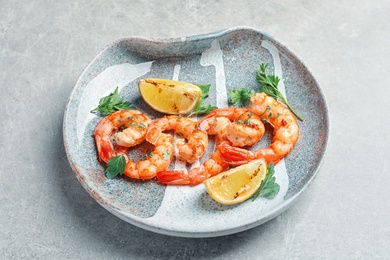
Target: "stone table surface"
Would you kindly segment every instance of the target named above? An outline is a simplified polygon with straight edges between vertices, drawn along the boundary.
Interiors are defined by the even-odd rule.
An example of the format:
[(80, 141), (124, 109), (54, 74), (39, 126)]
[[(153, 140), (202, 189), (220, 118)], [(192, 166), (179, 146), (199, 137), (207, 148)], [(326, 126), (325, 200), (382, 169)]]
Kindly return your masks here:
[[(390, 146), (390, 79), (388, 71), (390, 64), (390, 0), (364, 1), (360, 0), (296, 1), (201, 1), (197, 0), (137, 1), (4, 1), (0, 2), (0, 178), (0, 259), (390, 259), (390, 156), (388, 150)], [(63, 144), (62, 127), (64, 111), (68, 98), (81, 71), (107, 44), (125, 36), (166, 37), (178, 37), (210, 32), (236, 26), (248, 26), (267, 33), (288, 47), (307, 65), (320, 84), (326, 96), (330, 113), (331, 132), (326, 155), (315, 180), (291, 208), (265, 224), (241, 233), (213, 238), (181, 238), (152, 233), (129, 224), (112, 215), (93, 200), (79, 183), (69, 165)]]

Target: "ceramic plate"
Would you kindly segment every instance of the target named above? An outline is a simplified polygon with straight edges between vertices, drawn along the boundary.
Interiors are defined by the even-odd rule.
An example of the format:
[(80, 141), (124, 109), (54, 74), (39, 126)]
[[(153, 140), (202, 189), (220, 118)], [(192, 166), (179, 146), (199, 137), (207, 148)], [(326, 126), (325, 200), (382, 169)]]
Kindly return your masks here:
[[(88, 65), (79, 78), (69, 98), (64, 117), (64, 141), (68, 159), (80, 183), (95, 200), (106, 209), (118, 217), (132, 224), (148, 230), (169, 235), (188, 237), (207, 237), (224, 235), (239, 232), (259, 225), (278, 215), (290, 206), (314, 178), (324, 155), (328, 138), (329, 124), (327, 105), (323, 94), (315, 79), (302, 62), (283, 45), (261, 32), (248, 28), (234, 28), (208, 34), (168, 39), (131, 37), (119, 40), (109, 45)], [(209, 197), (203, 185), (192, 187), (159, 185), (154, 181), (132, 181), (126, 178), (106, 179), (104, 175), (104, 169), (98, 161), (92, 132), (101, 118), (89, 111), (98, 105), (100, 98), (109, 94), (118, 86), (120, 95), (126, 100), (131, 102), (137, 109), (153, 118), (162, 117), (159, 113), (150, 109), (143, 101), (138, 92), (137, 83), (139, 78), (167, 78), (199, 84), (211, 84), (210, 96), (204, 101), (222, 108), (228, 106), (227, 92), (235, 87), (259, 90), (254, 76), (261, 63), (267, 63), (269, 71), (283, 79), (279, 84), (279, 88), (284, 92), (292, 106), (306, 119), (300, 123), (300, 137), (295, 147), (289, 155), (276, 166), (276, 180), (281, 186), (279, 194), (273, 199), (260, 198), (254, 201), (249, 200), (239, 205), (229, 206), (220, 205)], [(266, 136), (253, 149), (266, 146), (270, 141), (272, 130), (268, 128)], [(172, 163), (171, 168), (187, 168), (178, 161)], [(208, 158), (213, 148), (213, 144), (198, 164)], [(131, 153), (145, 152), (145, 147), (141, 145)]]

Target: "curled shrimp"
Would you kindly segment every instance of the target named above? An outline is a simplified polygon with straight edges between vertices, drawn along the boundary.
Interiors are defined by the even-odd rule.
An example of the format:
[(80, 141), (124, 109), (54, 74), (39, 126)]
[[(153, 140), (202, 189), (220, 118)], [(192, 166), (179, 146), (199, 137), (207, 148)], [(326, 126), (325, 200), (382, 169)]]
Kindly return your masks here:
[(218, 141), (229, 141), (233, 146), (238, 147), (250, 146), (257, 143), (265, 133), (265, 128), (260, 118), (247, 110), (248, 109), (231, 107), (232, 108), (223, 108), (214, 110), (199, 122), (199, 129), (206, 130), (209, 135), (216, 135)]
[(252, 102), (248, 108), (249, 111), (259, 116), (262, 120), (267, 122), (274, 128), (273, 133), (273, 137), (271, 143), (267, 148), (263, 148), (252, 152), (241, 148), (225, 146), (220, 149), (222, 157), (231, 164), (238, 165), (246, 163), (254, 159), (264, 158), (268, 163), (272, 162), (276, 164), (292, 150), (298, 140), (299, 134), (299, 127), (293, 113), (284, 105), (278, 101), (264, 93), (257, 93), (251, 97), (251, 102)]
[[(148, 126), (151, 120), (147, 116), (136, 110), (120, 110), (109, 115), (101, 120), (96, 127), (93, 133), (98, 151), (98, 156), (100, 161), (106, 163), (112, 158), (119, 155), (124, 155), (126, 163), (124, 175), (131, 178), (140, 179), (150, 179), (155, 177), (158, 171), (166, 170), (172, 160), (174, 152), (173, 139), (169, 134), (161, 134), (154, 142), (154, 150), (149, 154), (145, 160), (135, 162), (127, 156), (128, 149), (141, 143), (145, 140)], [(115, 146), (110, 138), (116, 142)]]
[(172, 170), (162, 171), (157, 174), (157, 178), (158, 182), (162, 184), (173, 185), (189, 185), (193, 186), (201, 183), (212, 176), (217, 174), (221, 172), (226, 169), (230, 165), (221, 156), (219, 150), (225, 143), (223, 142), (218, 145), (218, 146), (215, 152), (212, 154), (210, 159), (203, 163), (200, 167), (194, 168), (189, 171), (179, 170)]
[(184, 161), (189, 163), (193, 163), (199, 159), (204, 153), (208, 147), (208, 136), (206, 132), (198, 129), (196, 121), (192, 119), (187, 117), (179, 116), (172, 115), (163, 117), (152, 122), (148, 128), (146, 136), (147, 141), (153, 144), (158, 140), (163, 131), (169, 130), (173, 130), (179, 137), (175, 142), (179, 152), (179, 158)]
[(126, 164), (124, 172), (124, 175), (131, 178), (147, 180), (145, 179), (151, 179), (155, 177), (157, 173), (166, 170), (170, 164), (173, 158), (174, 152), (173, 142), (173, 138), (171, 135), (162, 133), (155, 142), (155, 146), (153, 151), (148, 155), (146, 159), (135, 162), (124, 155), (126, 159)]
[(265, 128), (260, 118), (247, 110), (242, 108), (233, 108), (224, 108), (215, 110), (198, 122), (199, 128), (206, 131), (210, 135), (215, 135), (217, 146), (215, 152), (212, 154), (210, 159), (206, 161), (199, 167), (191, 169), (188, 173), (185, 171), (164, 171), (157, 174), (159, 182), (172, 185), (196, 185), (226, 169), (230, 164), (222, 157), (220, 152), (225, 146), (230, 147), (234, 146), (241, 147), (253, 145), (258, 142), (260, 138), (264, 135)]
[[(149, 117), (136, 110), (119, 110), (103, 118), (96, 127), (93, 133), (98, 153), (99, 160), (102, 162), (107, 163), (109, 159), (120, 154), (123, 154), (127, 152), (128, 148), (142, 143), (145, 139), (147, 127), (151, 120)], [(111, 139), (112, 137), (116, 144), (113, 144)]]

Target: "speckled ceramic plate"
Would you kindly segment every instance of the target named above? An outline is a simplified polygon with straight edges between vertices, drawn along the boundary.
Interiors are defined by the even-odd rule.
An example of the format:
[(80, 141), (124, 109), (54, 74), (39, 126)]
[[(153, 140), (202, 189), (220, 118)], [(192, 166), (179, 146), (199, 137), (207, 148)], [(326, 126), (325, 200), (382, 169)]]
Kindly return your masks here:
[[(187, 237), (206, 237), (217, 236), (239, 232), (259, 225), (278, 215), (290, 206), (314, 178), (324, 155), (328, 138), (329, 124), (327, 105), (323, 94), (315, 79), (302, 62), (284, 46), (265, 34), (249, 28), (234, 28), (208, 34), (168, 39), (131, 37), (119, 40), (109, 45), (88, 65), (79, 78), (69, 98), (64, 117), (64, 141), (68, 159), (80, 183), (96, 201), (106, 209), (123, 220), (145, 229), (164, 234)], [(211, 84), (210, 95), (206, 102), (222, 107), (228, 106), (226, 92), (236, 87), (258, 90), (255, 75), (260, 63), (269, 63), (268, 69), (283, 79), (278, 85), (294, 108), (301, 113), (305, 120), (299, 124), (301, 130), (299, 140), (291, 153), (276, 166), (276, 178), (281, 187), (279, 194), (272, 200), (261, 198), (253, 202), (250, 200), (236, 206), (224, 206), (217, 203), (210, 198), (202, 185), (192, 187), (162, 186), (153, 181), (131, 181), (125, 178), (105, 179), (104, 169), (98, 162), (92, 133), (100, 118), (89, 111), (97, 106), (100, 98), (109, 94), (118, 86), (122, 97), (133, 104), (137, 109), (155, 118), (163, 116), (148, 107), (140, 97), (137, 86), (138, 79), (143, 77), (168, 78), (199, 84)], [(269, 144), (272, 132), (269, 128), (266, 135), (254, 149)], [(130, 153), (144, 153), (147, 145), (142, 145)], [(213, 144), (203, 157), (200, 163), (209, 157)], [(184, 167), (180, 162), (173, 162), (171, 168)]]

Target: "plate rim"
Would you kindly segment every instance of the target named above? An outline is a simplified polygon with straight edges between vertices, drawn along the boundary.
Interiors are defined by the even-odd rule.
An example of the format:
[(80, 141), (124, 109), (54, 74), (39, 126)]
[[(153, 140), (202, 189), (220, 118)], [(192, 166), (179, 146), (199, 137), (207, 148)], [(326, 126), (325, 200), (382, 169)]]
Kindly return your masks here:
[[(179, 37), (152, 37), (136, 36), (122, 37), (106, 45), (84, 68), (74, 84), (67, 101), (63, 118), (63, 140), (67, 158), (68, 161), (79, 182), (82, 186), (96, 202), (112, 214), (130, 224), (146, 230), (161, 234), (178, 237), (189, 237), (196, 238), (215, 237), (237, 233), (256, 227), (265, 223), (279, 215), (295, 204), (303, 192), (313, 183), (324, 160), (328, 147), (331, 126), (330, 122), (329, 106), (324, 92), (311, 70), (306, 65), (297, 55), (286, 46), (265, 32), (250, 27), (242, 26), (238, 26), (207, 33), (190, 35)], [(111, 205), (107, 205), (102, 198), (92, 191), (90, 187), (80, 178), (81, 172), (76, 167), (68, 146), (67, 139), (67, 131), (66, 122), (71, 104), (70, 103), (76, 93), (77, 87), (91, 66), (109, 49), (125, 41), (138, 40), (159, 44), (170, 44), (196, 41), (197, 40), (202, 40), (218, 38), (235, 31), (249, 31), (260, 34), (265, 38), (271, 41), (289, 53), (293, 58), (297, 60), (300, 64), (311, 76), (316, 86), (318, 86), (318, 95), (324, 100), (324, 107), (323, 112), (327, 130), (323, 133), (324, 137), (324, 143), (322, 151), (318, 155), (318, 164), (312, 171), (312, 175), (298, 192), (284, 201), (276, 207), (266, 213), (263, 218), (246, 225), (242, 225), (238, 227), (225, 229), (220, 231), (200, 232), (190, 232), (164, 229), (143, 223), (142, 218), (132, 214), (132, 219), (126, 218), (129, 214), (126, 214), (120, 209)]]

